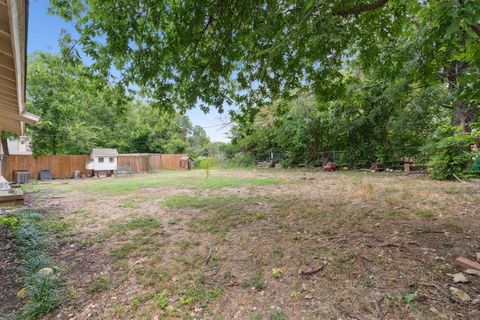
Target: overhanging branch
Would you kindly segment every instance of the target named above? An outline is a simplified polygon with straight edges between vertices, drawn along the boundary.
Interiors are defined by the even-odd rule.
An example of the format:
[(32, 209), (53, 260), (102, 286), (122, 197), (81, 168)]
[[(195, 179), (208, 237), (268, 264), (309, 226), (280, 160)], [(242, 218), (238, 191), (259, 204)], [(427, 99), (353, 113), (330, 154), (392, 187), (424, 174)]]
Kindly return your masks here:
[(336, 13), (337, 15), (342, 16), (357, 15), (365, 12), (375, 10), (380, 8), (384, 6), (388, 3), (389, 0), (378, 0), (371, 3), (365, 4), (360, 4), (352, 7), (352, 8), (341, 10)]

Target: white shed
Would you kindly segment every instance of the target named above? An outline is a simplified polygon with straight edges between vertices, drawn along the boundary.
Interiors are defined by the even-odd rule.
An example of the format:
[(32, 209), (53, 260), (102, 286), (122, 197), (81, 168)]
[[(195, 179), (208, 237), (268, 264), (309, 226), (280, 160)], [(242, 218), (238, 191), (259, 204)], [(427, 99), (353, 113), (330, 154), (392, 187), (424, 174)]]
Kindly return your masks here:
[(97, 176), (101, 173), (105, 173), (106, 175), (110, 175), (114, 173), (117, 169), (118, 163), (118, 153), (116, 149), (101, 149), (93, 148), (91, 155), (91, 159), (86, 164), (86, 170), (93, 170)]

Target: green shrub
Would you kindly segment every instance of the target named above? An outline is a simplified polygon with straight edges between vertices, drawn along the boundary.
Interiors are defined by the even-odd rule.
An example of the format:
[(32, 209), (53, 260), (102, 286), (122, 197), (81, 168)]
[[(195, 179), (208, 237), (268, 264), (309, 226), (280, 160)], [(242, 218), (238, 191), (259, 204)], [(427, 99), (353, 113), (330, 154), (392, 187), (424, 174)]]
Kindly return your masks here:
[(442, 129), (441, 138), (430, 144), (425, 149), (429, 157), (428, 166), (429, 175), (433, 178), (438, 180), (451, 179), (455, 176), (462, 177), (468, 176), (468, 170), (474, 159), (474, 153), (471, 152), (470, 147), (475, 141), (474, 134), (460, 133), (456, 132), (452, 127), (447, 127)]
[(3, 225), (7, 227), (12, 230), (15, 230), (19, 221), (17, 217), (13, 216), (0, 216), (0, 225)]
[(252, 157), (253, 156), (242, 154), (236, 154), (233, 158), (229, 159), (226, 165), (229, 168), (246, 168), (250, 167), (254, 165), (254, 161)]

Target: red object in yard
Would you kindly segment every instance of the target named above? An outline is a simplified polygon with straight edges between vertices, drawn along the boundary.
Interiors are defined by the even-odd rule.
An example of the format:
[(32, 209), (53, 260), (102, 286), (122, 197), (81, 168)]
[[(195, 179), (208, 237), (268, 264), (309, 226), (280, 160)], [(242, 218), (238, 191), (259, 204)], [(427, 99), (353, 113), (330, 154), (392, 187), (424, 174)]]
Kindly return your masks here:
[(336, 170), (337, 166), (333, 163), (329, 162), (327, 163), (321, 168), (325, 171), (332, 171)]

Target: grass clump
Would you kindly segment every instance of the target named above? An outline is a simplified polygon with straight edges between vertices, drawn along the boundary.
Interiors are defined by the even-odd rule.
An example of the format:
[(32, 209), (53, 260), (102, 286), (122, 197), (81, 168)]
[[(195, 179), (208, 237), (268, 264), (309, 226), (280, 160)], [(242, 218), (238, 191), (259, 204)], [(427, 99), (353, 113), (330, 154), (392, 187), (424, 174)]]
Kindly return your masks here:
[(155, 297), (155, 302), (157, 306), (161, 309), (165, 309), (168, 305), (169, 300), (168, 299), (168, 292), (165, 290), (162, 291), (162, 292)]
[(422, 218), (427, 218), (427, 219), (435, 217), (434, 216), (434, 212), (432, 210), (424, 209), (418, 209), (416, 210), (415, 211), (415, 215)]
[(155, 228), (160, 227), (160, 223), (155, 219), (151, 217), (139, 217), (141, 218), (136, 218), (124, 224), (117, 225), (119, 230), (122, 231), (126, 231), (138, 229), (145, 230), (147, 230)]
[(219, 298), (222, 291), (220, 287), (209, 285), (199, 282), (198, 282), (193, 285), (188, 285), (181, 288), (178, 293), (180, 297), (179, 300), (179, 304), (183, 306), (196, 306), (207, 307), (210, 302)]
[(264, 290), (267, 288), (267, 284), (263, 281), (264, 273), (263, 269), (258, 269), (255, 273), (251, 279), (246, 279), (241, 282), (241, 287), (246, 288), (251, 287), (259, 291)]
[(445, 219), (442, 223), (443, 228), (447, 229), (446, 230), (458, 232), (461, 231), (462, 228), (461, 227), (458, 223), (451, 219)]
[(105, 276), (100, 276), (87, 286), (86, 291), (87, 293), (92, 294), (99, 292), (107, 291), (110, 288), (111, 282), (109, 278)]
[(60, 277), (55, 273), (48, 275), (39, 274), (39, 270), (43, 268), (54, 268), (46, 252), (48, 243), (44, 222), (38, 213), (26, 212), (16, 215), (17, 222), (15, 227), (12, 229), (15, 241), (21, 260), (21, 271), (22, 278), (27, 289), (27, 302), (23, 308), (18, 314), (10, 315), (9, 319), (36, 319), (47, 314), (59, 306), (60, 302), (59, 288), (60, 284)]

